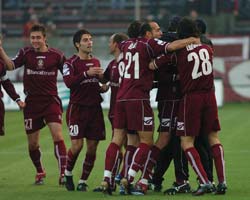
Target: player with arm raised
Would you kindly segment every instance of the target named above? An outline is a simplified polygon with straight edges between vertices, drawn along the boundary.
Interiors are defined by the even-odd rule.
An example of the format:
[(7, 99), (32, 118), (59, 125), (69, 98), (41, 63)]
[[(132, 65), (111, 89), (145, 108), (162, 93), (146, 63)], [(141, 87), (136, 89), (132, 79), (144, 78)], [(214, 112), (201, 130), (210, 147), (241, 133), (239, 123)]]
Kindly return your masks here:
[[(149, 91), (151, 90), (153, 82), (153, 77), (154, 73), (150, 70), (148, 66), (151, 59), (165, 52), (181, 48), (191, 43), (196, 42), (197, 39), (191, 38), (171, 43), (167, 43), (156, 39), (152, 39), (152, 29), (148, 23), (143, 23), (138, 29), (139, 34), (135, 34), (135, 38), (132, 38), (123, 43), (121, 49), (123, 53), (123, 59), (119, 64), (121, 80), (120, 88), (118, 89), (117, 100), (115, 107), (114, 130), (114, 136), (106, 152), (105, 168), (104, 175), (104, 180), (102, 184), (104, 191), (107, 191), (110, 195), (110, 189), (111, 173), (112, 167), (116, 161), (116, 156), (119, 151), (125, 136), (125, 129), (137, 131), (140, 139), (140, 143), (134, 155), (132, 163), (129, 170), (127, 179), (122, 179), (122, 185), (126, 188), (127, 193), (131, 193), (130, 188), (135, 176), (139, 170), (144, 165), (153, 142), (153, 137), (154, 123), (153, 112), (149, 100)], [(144, 185), (147, 185), (146, 179)]]
[[(180, 141), (176, 134), (177, 117), (178, 107), (181, 95), (180, 92), (180, 84), (178, 79), (178, 75), (176, 63), (168, 63), (159, 67), (155, 72), (155, 78), (157, 81), (158, 90), (157, 91), (156, 101), (158, 102), (158, 115), (160, 124), (158, 130), (159, 133), (158, 138), (155, 143), (151, 149), (151, 154), (150, 158), (144, 168), (146, 167), (143, 172), (142, 177), (151, 177), (154, 191), (160, 191), (162, 188), (162, 183), (164, 174), (170, 165), (172, 158), (174, 162), (175, 176), (176, 180), (174, 182), (171, 188), (168, 189), (163, 193), (168, 194), (184, 193), (190, 191), (190, 186), (188, 180), (188, 163), (183, 151), (180, 145)], [(175, 16), (170, 20), (168, 30), (167, 32), (162, 35), (162, 40), (169, 42), (174, 41), (178, 39), (176, 31), (177, 31), (178, 24), (181, 19), (179, 16)], [(155, 165), (154, 171), (152, 170)]]
[(12, 100), (16, 102), (20, 109), (22, 109), (25, 107), (25, 103), (21, 100), (19, 95), (17, 94), (13, 84), (12, 84), (7, 75), (6, 72), (5, 66), (2, 60), (0, 58), (0, 99), (0, 136), (6, 135), (5, 134), (4, 121), (5, 109), (3, 101), (2, 102), (3, 93), (1, 89), (3, 87)]
[(39, 185), (44, 183), (44, 180), (46, 173), (41, 161), (41, 154), (39, 141), (40, 131), (45, 125), (48, 125), (51, 134), (54, 142), (54, 150), (55, 156), (58, 161), (59, 171), (59, 185), (64, 184), (64, 172), (66, 164), (66, 148), (63, 137), (62, 130), (62, 107), (60, 98), (58, 97), (57, 86), (57, 76), (58, 70), (62, 71), (62, 67), (65, 59), (63, 53), (53, 48), (48, 47), (46, 40), (46, 31), (43, 25), (35, 24), (30, 31), (30, 40), (31, 46), (27, 47), (21, 48), (14, 59), (10, 59), (5, 52), (1, 43), (0, 46), (0, 56), (3, 60), (8, 70), (13, 70), (24, 66), (24, 73), (23, 78), (24, 92), (26, 95), (24, 113), (24, 122), (27, 135), (29, 155), (36, 169), (37, 173), (35, 177), (35, 184)]
[[(200, 185), (197, 190), (192, 193), (196, 196), (201, 195), (211, 190), (212, 186), (202, 165), (199, 154), (194, 146), (195, 137), (199, 136), (199, 134), (208, 134), (208, 138), (214, 161), (218, 179), (218, 185), (215, 194), (225, 194), (227, 188), (226, 183), (225, 172), (224, 151), (218, 136), (218, 131), (220, 130), (220, 126), (218, 116), (218, 111), (215, 97), (213, 69), (213, 52), (210, 46), (202, 44), (191, 44), (176, 52), (177, 66), (180, 78), (181, 90), (183, 97), (180, 103), (178, 116), (177, 131), (177, 135), (179, 135), (181, 139), (181, 145), (185, 153), (188, 160), (193, 168), (199, 179)], [(186, 38), (191, 36), (199, 38), (199, 31), (195, 23), (191, 20), (184, 18), (181, 21), (177, 31), (179, 38)], [(157, 66), (158, 62), (162, 64), (162, 60), (155, 60), (154, 65)]]

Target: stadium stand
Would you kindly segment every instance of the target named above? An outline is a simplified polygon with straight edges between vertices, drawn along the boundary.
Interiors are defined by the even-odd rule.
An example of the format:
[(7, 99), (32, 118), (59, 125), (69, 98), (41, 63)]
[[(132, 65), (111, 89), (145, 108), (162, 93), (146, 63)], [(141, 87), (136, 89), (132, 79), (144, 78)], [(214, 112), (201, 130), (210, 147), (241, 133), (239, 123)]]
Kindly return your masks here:
[[(71, 36), (75, 30), (75, 29), (84, 27), (88, 29), (96, 35), (109, 35), (115, 32), (125, 31), (128, 24), (135, 19), (135, 0), (124, 0), (124, 5), (120, 8), (112, 8), (111, 0), (55, 0), (51, 1), (47, 0), (2, 0), (2, 24), (4, 34), (10, 37), (18, 37), (23, 35), (23, 26), (28, 21), (31, 14), (30, 9), (37, 15), (40, 22), (52, 26), (56, 29), (56, 34), (60, 36)], [(149, 0), (141, 0), (140, 13), (142, 19), (152, 18), (157, 21), (163, 26), (165, 26), (164, 19), (158, 20), (161, 10), (165, 10), (168, 15), (188, 15), (191, 8), (198, 10), (199, 16), (205, 18), (208, 22), (209, 28), (214, 24), (216, 25), (208, 32), (212, 34), (250, 34), (250, 0), (236, 0), (238, 3), (238, 15), (234, 16), (233, 30), (225, 31), (221, 31), (220, 28), (225, 24), (224, 17), (220, 17), (220, 6), (217, 6), (217, 13), (212, 13), (209, 7), (204, 8), (204, 4), (210, 5), (211, 1), (209, 0), (203, 0), (201, 5), (193, 3), (190, 7), (190, 1), (186, 0), (159, 0), (155, 1)], [(18, 5), (11, 4), (8, 2), (18, 2)], [(192, 1), (196, 3), (200, 1)], [(51, 10), (47, 10), (50, 6)]]
[[(134, 19), (134, 8), (135, 4), (134, 0), (126, 0), (123, 7), (119, 9), (113, 9), (111, 5), (111, 1), (103, 0), (96, 0), (94, 6), (93, 3), (84, 4), (84, 0), (60, 0), (46, 1), (22, 0), (18, 7), (9, 5), (4, 3), (3, 6), (3, 24), (5, 24), (8, 36), (12, 37), (17, 36), (22, 36), (23, 30), (23, 25), (27, 22), (30, 8), (34, 8), (35, 12), (41, 22), (46, 14), (46, 9), (48, 5), (52, 7), (53, 12), (49, 20), (55, 24), (59, 35), (67, 36), (72, 35), (76, 28), (84, 27), (95, 33), (97, 35), (109, 35), (115, 32), (124, 31), (129, 23)], [(141, 14), (142, 18), (147, 18), (147, 16), (151, 14), (153, 8), (167, 8), (173, 6), (170, 1), (166, 1), (160, 0), (156, 5), (151, 5), (150, 1), (141, 1)], [(176, 0), (174, 5), (181, 6), (184, 0)]]

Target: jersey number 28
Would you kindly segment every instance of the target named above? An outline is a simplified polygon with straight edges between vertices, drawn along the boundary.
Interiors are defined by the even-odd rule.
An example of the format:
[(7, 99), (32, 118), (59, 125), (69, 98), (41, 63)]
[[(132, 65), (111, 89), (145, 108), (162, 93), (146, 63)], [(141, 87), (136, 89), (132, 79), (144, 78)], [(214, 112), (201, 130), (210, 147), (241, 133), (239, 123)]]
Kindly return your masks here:
[[(192, 73), (192, 79), (196, 79), (202, 76), (203, 75), (208, 75), (212, 73), (212, 65), (209, 59), (210, 57), (208, 52), (207, 49), (200, 49), (198, 53), (198, 55), (196, 52), (192, 52), (188, 54), (187, 58), (189, 62), (194, 61), (194, 65)], [(201, 71), (200, 69), (201, 66)]]

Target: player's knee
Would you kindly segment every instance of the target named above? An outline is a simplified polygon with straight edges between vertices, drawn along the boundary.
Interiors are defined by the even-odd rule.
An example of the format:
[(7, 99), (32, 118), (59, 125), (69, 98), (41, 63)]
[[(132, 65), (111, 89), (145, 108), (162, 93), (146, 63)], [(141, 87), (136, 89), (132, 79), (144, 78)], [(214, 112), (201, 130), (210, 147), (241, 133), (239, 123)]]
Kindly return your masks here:
[(53, 139), (55, 142), (58, 141), (64, 140), (62, 133), (63, 132), (57, 132), (52, 134)]
[(32, 151), (39, 149), (39, 145), (38, 142), (30, 142), (28, 145), (29, 150)]
[(218, 135), (218, 133), (216, 132), (211, 132), (213, 133), (209, 134), (208, 138), (210, 146), (212, 146), (216, 144), (219, 144), (220, 142)]
[(95, 153), (97, 149), (98, 143), (93, 143), (95, 144), (91, 144), (87, 146), (87, 153), (90, 154), (95, 154)]
[(171, 134), (167, 133), (163, 132), (165, 133), (160, 133), (159, 137), (156, 143), (156, 145), (158, 148), (162, 149), (169, 143), (170, 139), (170, 135)]
[(79, 143), (78, 143), (76, 144), (75, 144), (71, 146), (71, 150), (73, 154), (77, 154), (82, 150), (83, 144)]
[(193, 143), (189, 141), (181, 141), (181, 146), (184, 151), (190, 148), (194, 147)]

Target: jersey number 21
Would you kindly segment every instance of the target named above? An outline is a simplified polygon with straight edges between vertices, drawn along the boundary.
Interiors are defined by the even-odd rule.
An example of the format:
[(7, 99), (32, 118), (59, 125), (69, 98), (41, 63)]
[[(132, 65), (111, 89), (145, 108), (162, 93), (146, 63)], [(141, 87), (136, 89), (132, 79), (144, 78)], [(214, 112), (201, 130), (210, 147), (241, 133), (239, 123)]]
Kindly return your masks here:
[[(127, 64), (125, 67), (125, 63), (122, 61), (120, 62), (118, 66), (120, 77), (122, 77), (126, 79), (131, 79), (131, 78), (135, 79), (139, 79), (139, 54), (137, 51), (133, 56), (131, 52), (126, 52), (125, 57), (125, 59)], [(133, 74), (129, 73), (129, 70), (131, 66), (134, 66), (134, 72)]]

